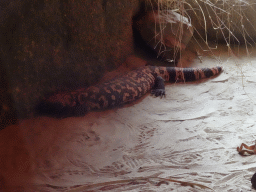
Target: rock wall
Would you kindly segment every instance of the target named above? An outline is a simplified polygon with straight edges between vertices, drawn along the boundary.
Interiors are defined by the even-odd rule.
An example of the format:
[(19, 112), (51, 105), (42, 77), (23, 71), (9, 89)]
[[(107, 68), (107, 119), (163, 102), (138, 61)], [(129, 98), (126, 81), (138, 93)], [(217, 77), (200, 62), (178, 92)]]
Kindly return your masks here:
[(151, 1), (146, 1), (148, 9), (152, 9), (152, 7), (157, 10), (158, 8), (163, 10), (166, 9), (175, 10), (179, 9), (181, 14), (189, 18), (195, 30), (194, 37), (201, 40), (206, 40), (213, 41), (217, 43), (226, 43), (230, 40), (230, 44), (244, 44), (249, 42), (254, 44), (256, 40), (256, 19), (255, 21), (256, 7), (255, 0), (217, 0), (206, 0), (200, 1), (192, 0), (178, 1), (178, 0), (171, 2), (167, 0), (149, 0)]
[(191, 20), (192, 24), (196, 30), (195, 37), (199, 39), (206, 39), (206, 34), (208, 40), (220, 43), (224, 43), (229, 42), (230, 38), (230, 44), (242, 45), (249, 42), (252, 43), (256, 41), (256, 19), (255, 21), (256, 7), (255, 0), (246, 0), (242, 1), (236, 0), (226, 0), (218, 1), (210, 0), (209, 2), (203, 1), (186, 0), (185, 8)]
[(11, 114), (15, 117), (14, 109), (16, 109), (17, 116), (22, 118), (27, 117), (33, 112), (33, 108), (37, 101), (47, 93), (58, 90), (71, 90), (81, 86), (86, 87), (98, 81), (105, 71), (111, 70), (123, 63), (127, 56), (133, 53), (132, 17), (139, 11), (140, 4), (140, 0), (50, 0), (5, 0), (0, 2), (0, 35), (1, 89), (1, 99), (0, 103), (1, 109), (1, 120), (6, 119), (6, 114)]

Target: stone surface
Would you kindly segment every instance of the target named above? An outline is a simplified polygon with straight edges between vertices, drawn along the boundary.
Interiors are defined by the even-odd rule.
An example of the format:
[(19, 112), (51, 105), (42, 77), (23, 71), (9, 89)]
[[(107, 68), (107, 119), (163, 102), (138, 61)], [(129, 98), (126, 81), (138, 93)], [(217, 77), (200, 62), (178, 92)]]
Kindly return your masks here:
[(140, 17), (136, 22), (136, 27), (140, 34), (142, 39), (157, 53), (157, 56), (163, 58), (168, 61), (177, 59), (179, 54), (178, 54), (180, 50), (184, 50), (193, 35), (193, 28), (188, 19), (185, 17), (173, 11), (169, 10), (163, 10), (159, 11), (151, 11)]
[[(132, 16), (138, 11), (140, 3), (139, 0), (92, 0), (86, 1), (62, 0), (54, 0), (50, 1), (44, 0), (11, 0), (9, 1), (0, 1), (0, 44), (1, 72), (6, 79), (1, 79), (1, 115), (4, 120), (4, 114), (9, 113), (5, 109), (16, 108), (18, 117), (27, 117), (33, 112), (33, 108), (37, 101), (48, 93), (58, 90), (71, 90), (80, 87), (86, 87), (98, 81), (105, 72), (116, 68), (124, 62), (125, 60), (133, 51)], [(12, 98), (14, 105), (10, 105), (9, 99)]]

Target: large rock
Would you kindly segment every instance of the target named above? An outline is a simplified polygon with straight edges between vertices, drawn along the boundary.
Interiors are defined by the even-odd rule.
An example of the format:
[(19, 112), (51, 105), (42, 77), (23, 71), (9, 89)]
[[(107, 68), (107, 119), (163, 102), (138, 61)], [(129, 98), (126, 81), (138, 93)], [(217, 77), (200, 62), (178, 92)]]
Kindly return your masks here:
[(141, 37), (148, 46), (157, 53), (157, 56), (163, 58), (168, 61), (171, 61), (179, 58), (179, 51), (184, 50), (193, 35), (193, 28), (191, 24), (187, 18), (173, 11), (169, 10), (160, 10), (156, 11), (151, 11), (142, 16), (136, 21), (135, 26), (139, 32)]
[[(17, 109), (18, 117), (27, 117), (33, 112), (33, 108), (39, 99), (47, 93), (62, 89), (63, 90), (71, 90), (76, 88), (89, 86), (99, 80), (106, 71), (116, 68), (125, 61), (125, 60), (133, 51), (132, 16), (139, 10), (140, 0), (93, 0), (83, 1), (79, 0), (75, 1), (71, 0), (53, 0), (49, 1), (41, 0), (10, 0), (0, 2), (0, 48), (1, 70), (1, 92), (0, 97), (1, 120), (6, 119), (6, 114), (11, 114), (15, 115), (12, 109)], [(15, 105), (11, 106), (12, 101)]]

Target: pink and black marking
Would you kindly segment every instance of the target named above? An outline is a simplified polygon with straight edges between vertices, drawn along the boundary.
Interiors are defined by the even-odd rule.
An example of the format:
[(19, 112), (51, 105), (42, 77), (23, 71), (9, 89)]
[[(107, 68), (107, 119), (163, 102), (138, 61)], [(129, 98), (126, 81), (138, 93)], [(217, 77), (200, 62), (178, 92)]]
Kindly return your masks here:
[(151, 90), (151, 93), (157, 96), (161, 96), (165, 95), (165, 90), (164, 81), (171, 82), (187, 82), (210, 77), (218, 74), (222, 71), (222, 67), (204, 68), (184, 68), (168, 67), (146, 66), (133, 71), (132, 71), (121, 77), (116, 78), (104, 83), (93, 86), (86, 89), (79, 89), (72, 92), (59, 93), (55, 94), (44, 100), (36, 107), (39, 114), (53, 116), (57, 117), (80, 116), (92, 110), (99, 110), (121, 106), (126, 103), (129, 103), (136, 100), (144, 95)]

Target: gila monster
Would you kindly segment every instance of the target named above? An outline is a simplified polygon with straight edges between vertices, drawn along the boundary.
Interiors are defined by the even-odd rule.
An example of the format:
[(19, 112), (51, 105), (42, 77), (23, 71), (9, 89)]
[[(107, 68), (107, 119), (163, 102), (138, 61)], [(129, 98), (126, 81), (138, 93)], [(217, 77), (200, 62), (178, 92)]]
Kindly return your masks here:
[(132, 71), (121, 77), (115, 78), (107, 82), (86, 88), (79, 89), (71, 92), (61, 93), (57, 93), (42, 101), (37, 107), (38, 114), (59, 117), (78, 116), (83, 115), (89, 111), (100, 109), (105, 109), (119, 106), (136, 100), (151, 90), (151, 93), (157, 96), (161, 96), (165, 95), (164, 81), (171, 82), (187, 82), (210, 77), (218, 74), (222, 71), (222, 67), (204, 68), (187, 68), (167, 67), (149, 66), (145, 66)]

